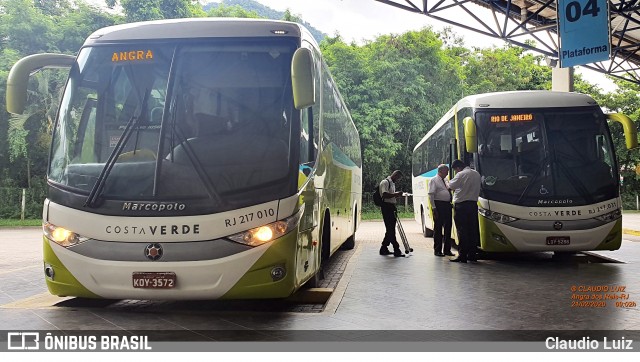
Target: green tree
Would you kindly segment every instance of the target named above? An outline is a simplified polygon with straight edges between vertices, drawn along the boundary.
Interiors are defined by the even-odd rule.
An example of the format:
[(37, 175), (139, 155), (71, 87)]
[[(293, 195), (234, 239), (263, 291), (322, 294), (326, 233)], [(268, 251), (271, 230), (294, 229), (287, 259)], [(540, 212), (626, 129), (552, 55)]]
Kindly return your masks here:
[(224, 17), (247, 18), (261, 18), (255, 11), (248, 11), (237, 5), (229, 6), (221, 3), (213, 7), (207, 12), (207, 16), (212, 17)]
[[(441, 50), (443, 44), (438, 34), (429, 29), (398, 35), (384, 35), (362, 46), (345, 44), (339, 36), (325, 39), (320, 46), (360, 132), (365, 167), (364, 174), (365, 188), (371, 189), (393, 169), (400, 169), (409, 176), (411, 169), (411, 156), (414, 146), (435, 123), (454, 101), (455, 91), (445, 85), (452, 76), (456, 76), (454, 67), (449, 64), (450, 59)], [(400, 186), (406, 190), (410, 190), (410, 177), (405, 177)]]
[(464, 65), (464, 94), (476, 94), (500, 91), (523, 90), (542, 90), (551, 88), (551, 68), (543, 64), (543, 56), (535, 55), (520, 47), (506, 45), (502, 47), (495, 47), (470, 51), (460, 60)]
[(55, 18), (56, 26), (56, 32), (60, 34), (60, 37), (56, 44), (61, 52), (73, 54), (77, 52), (89, 35), (100, 28), (110, 26), (124, 22), (124, 16), (117, 14), (110, 14), (94, 6), (87, 5), (83, 0), (75, 2), (75, 5), (66, 9), (61, 15)]
[[(618, 159), (620, 173), (624, 180), (622, 191), (623, 204), (625, 208), (636, 208), (636, 195), (640, 194), (640, 180), (636, 172), (636, 168), (640, 165), (640, 153), (637, 149), (633, 150), (626, 150), (624, 132), (622, 126), (616, 122), (609, 122), (611, 132)], [(629, 81), (617, 78), (613, 80), (618, 89), (609, 93), (597, 95), (596, 99), (607, 113), (622, 113), (630, 117), (636, 124), (636, 129), (640, 115), (640, 85)]]
[[(15, 62), (26, 55), (45, 52), (76, 53), (88, 35), (99, 28), (116, 23), (120, 18), (102, 11), (79, 0), (43, 1), (13, 0), (0, 0), (0, 95), (0, 99), (5, 99), (6, 81), (9, 70)], [(43, 179), (46, 172), (46, 165), (53, 119), (57, 109), (60, 91), (65, 82), (67, 71), (43, 70), (31, 78), (28, 96), (28, 107), (24, 115), (10, 119), (6, 112), (0, 112), (0, 185), (27, 187), (31, 185), (32, 179)]]
[(55, 25), (54, 18), (43, 13), (41, 9), (35, 7), (33, 0), (0, 0), (0, 20), (0, 47), (3, 49), (11, 49), (25, 55), (44, 51), (53, 52), (59, 51), (55, 43), (59, 38), (59, 34), (55, 29)]
[(302, 19), (301, 19), (300, 15), (296, 14), (292, 14), (291, 10), (287, 8), (284, 13), (282, 20), (286, 21), (302, 23)]
[(113, 8), (119, 3), (123, 10), (127, 22), (167, 19), (198, 17), (205, 16), (197, 0), (109, 0), (105, 0), (106, 6)]

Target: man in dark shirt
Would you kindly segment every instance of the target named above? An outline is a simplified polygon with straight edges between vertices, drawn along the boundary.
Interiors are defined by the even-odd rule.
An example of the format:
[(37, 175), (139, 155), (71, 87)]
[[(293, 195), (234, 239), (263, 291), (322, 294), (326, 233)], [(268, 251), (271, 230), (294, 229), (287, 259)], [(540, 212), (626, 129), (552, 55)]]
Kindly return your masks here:
[[(395, 192), (395, 184), (403, 175), (401, 171), (395, 170), (390, 176), (381, 181), (379, 189), (383, 202), (381, 209), (386, 231), (380, 250), (380, 255), (389, 255), (393, 254), (396, 257), (401, 257), (405, 255), (400, 250), (399, 244), (396, 238), (395, 232), (396, 224), (396, 198), (402, 196), (402, 192)], [(393, 253), (388, 248), (390, 243), (393, 247)]]
[(450, 190), (454, 190), (453, 199), (455, 213), (454, 214), (454, 219), (458, 235), (459, 250), (458, 257), (449, 260), (451, 261), (465, 263), (469, 260), (473, 261), (477, 261), (477, 247), (479, 239), (478, 202), (481, 184), (481, 177), (479, 173), (468, 166), (461, 160), (455, 160), (452, 164), (452, 169), (456, 171), (456, 175), (449, 183)]
[(428, 183), (428, 195), (434, 221), (434, 256), (455, 256), (451, 252), (451, 244), (452, 214), (452, 204), (451, 206), (452, 196), (446, 178), (449, 172), (448, 165), (442, 164), (437, 167), (437, 175), (431, 178)]

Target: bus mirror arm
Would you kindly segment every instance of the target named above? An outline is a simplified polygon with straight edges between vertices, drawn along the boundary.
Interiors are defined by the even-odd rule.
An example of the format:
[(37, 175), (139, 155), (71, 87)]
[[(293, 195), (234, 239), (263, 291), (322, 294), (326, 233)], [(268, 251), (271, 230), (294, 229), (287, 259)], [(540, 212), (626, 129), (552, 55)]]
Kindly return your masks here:
[(44, 53), (31, 55), (21, 59), (13, 65), (7, 78), (6, 107), (8, 112), (14, 114), (23, 114), (27, 99), (27, 88), (30, 75), (36, 71), (46, 68), (70, 68), (75, 61), (75, 56), (59, 54)]
[(472, 117), (465, 117), (463, 120), (464, 131), (465, 141), (465, 148), (468, 153), (477, 153), (477, 133), (476, 126)]
[(311, 161), (309, 162), (303, 163), (300, 168), (303, 173), (306, 177), (309, 177), (315, 165), (315, 161)]
[(638, 141), (637, 128), (634, 122), (627, 116), (621, 113), (612, 113), (606, 115), (607, 119), (615, 121), (621, 124), (623, 128), (625, 136), (625, 140), (627, 149), (634, 149), (638, 147)]

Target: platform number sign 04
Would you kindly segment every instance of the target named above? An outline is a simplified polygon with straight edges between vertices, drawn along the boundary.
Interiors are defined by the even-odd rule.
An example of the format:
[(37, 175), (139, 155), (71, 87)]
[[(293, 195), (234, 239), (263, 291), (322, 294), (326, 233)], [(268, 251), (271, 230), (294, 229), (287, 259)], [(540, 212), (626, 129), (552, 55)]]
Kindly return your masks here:
[(596, 17), (601, 10), (598, 5), (597, 0), (588, 0), (584, 7), (579, 1), (572, 1), (567, 4), (565, 8), (565, 14), (567, 21), (571, 22), (575, 22), (580, 20), (581, 16), (591, 16)]
[(567, 67), (605, 60), (609, 60), (610, 48), (608, 4), (607, 0), (558, 0), (558, 20), (560, 44), (559, 57), (561, 67)]

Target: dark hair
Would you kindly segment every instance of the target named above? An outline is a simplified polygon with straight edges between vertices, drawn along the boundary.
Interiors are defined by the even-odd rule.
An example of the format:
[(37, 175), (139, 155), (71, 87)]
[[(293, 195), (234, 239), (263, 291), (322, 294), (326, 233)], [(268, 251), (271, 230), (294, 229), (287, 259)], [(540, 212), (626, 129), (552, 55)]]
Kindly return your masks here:
[(404, 176), (402, 172), (399, 170), (394, 170), (391, 175), (397, 174), (399, 176)]
[(451, 167), (454, 169), (460, 168), (464, 169), (467, 165), (461, 160), (457, 159), (452, 162)]

